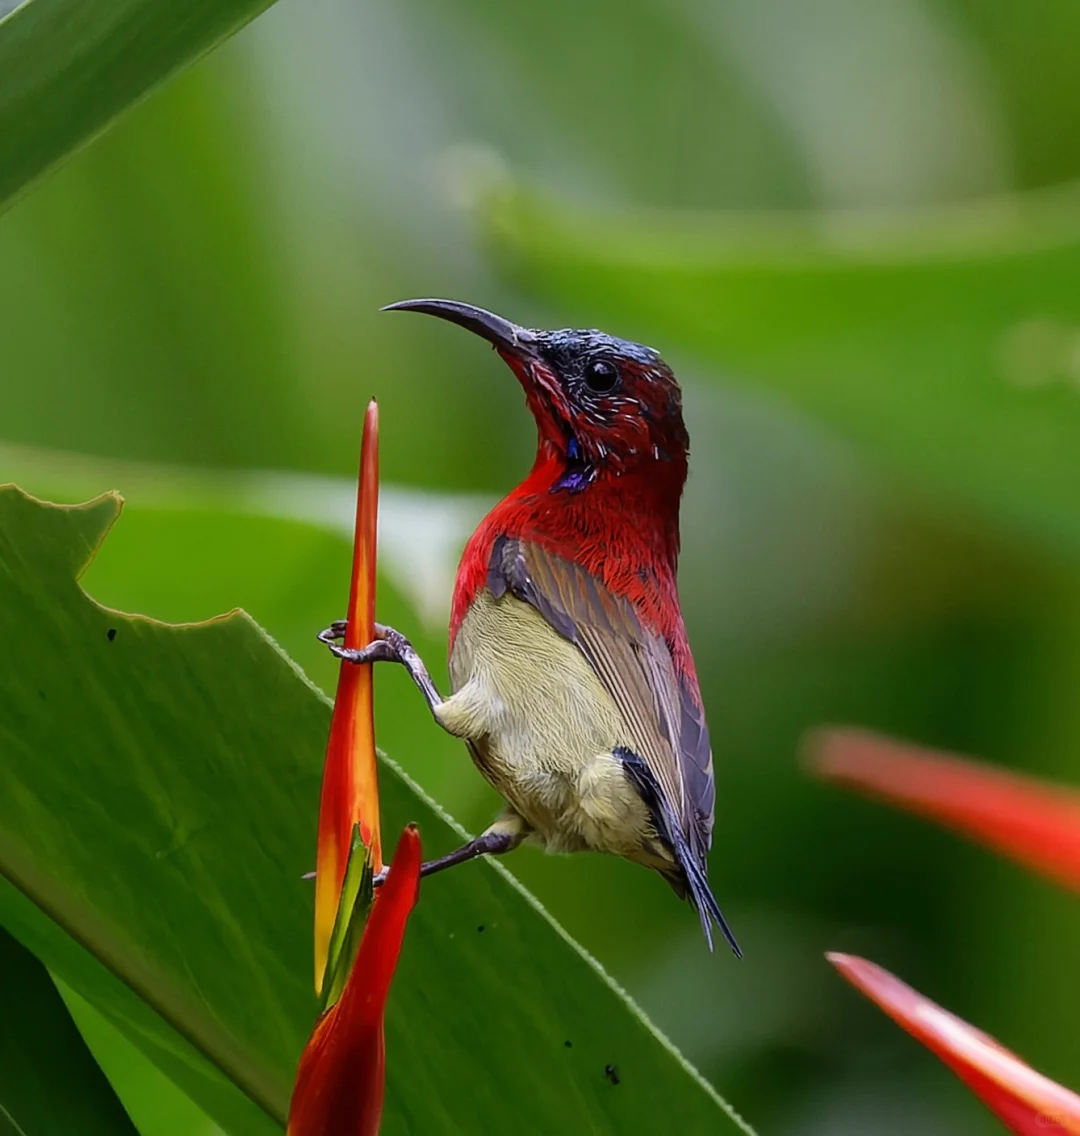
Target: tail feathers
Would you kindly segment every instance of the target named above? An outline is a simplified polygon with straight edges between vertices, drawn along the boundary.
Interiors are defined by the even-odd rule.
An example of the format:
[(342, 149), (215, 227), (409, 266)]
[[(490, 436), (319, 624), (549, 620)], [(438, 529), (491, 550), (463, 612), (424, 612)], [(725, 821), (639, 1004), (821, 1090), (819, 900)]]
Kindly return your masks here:
[(643, 759), (625, 747), (618, 747), (614, 752), (621, 762), (628, 777), (651, 810), (659, 834), (671, 850), (681, 870), (677, 875), (673, 872), (668, 878), (680, 895), (688, 897), (697, 909), (709, 950), (714, 951), (712, 929), (714, 924), (721, 932), (736, 957), (741, 959), (743, 954), (711, 890), (703, 860), (694, 853), (655, 776)]
[(719, 929), (736, 957), (742, 959), (743, 953), (712, 892), (704, 869), (682, 841), (682, 847), (673, 848), (682, 868), (691, 901), (697, 909), (706, 940), (711, 952), (714, 948), (712, 930), (713, 923)]

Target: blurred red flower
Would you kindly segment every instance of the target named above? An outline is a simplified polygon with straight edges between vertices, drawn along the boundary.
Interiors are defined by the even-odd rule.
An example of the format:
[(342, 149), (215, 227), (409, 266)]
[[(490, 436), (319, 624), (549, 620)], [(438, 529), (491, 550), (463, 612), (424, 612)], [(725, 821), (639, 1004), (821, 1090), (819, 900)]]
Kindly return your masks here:
[(833, 952), (826, 956), (833, 965), (850, 982), (946, 1063), (1014, 1133), (1024, 1136), (1051, 1136), (1055, 1133), (1080, 1134), (1080, 1097), (1037, 1072), (993, 1039), (932, 1002), (882, 968), (863, 959)]
[(806, 745), (808, 764), (817, 776), (889, 802), (950, 827), (1075, 890), (1080, 890), (1080, 793), (946, 753), (925, 749), (859, 729), (824, 729), (811, 734)]
[[(857, 729), (828, 729), (813, 733), (807, 745), (808, 766), (821, 778), (851, 787), (942, 823), (1073, 889), (1080, 890), (1080, 794), (948, 754), (921, 749)], [(929, 1000), (883, 969), (861, 958), (833, 953), (826, 956), (842, 975), (945, 1062), (1015, 1134), (1027, 1136), (1067, 1133), (1080, 1136), (1080, 1096), (1038, 1073), (993, 1039)]]

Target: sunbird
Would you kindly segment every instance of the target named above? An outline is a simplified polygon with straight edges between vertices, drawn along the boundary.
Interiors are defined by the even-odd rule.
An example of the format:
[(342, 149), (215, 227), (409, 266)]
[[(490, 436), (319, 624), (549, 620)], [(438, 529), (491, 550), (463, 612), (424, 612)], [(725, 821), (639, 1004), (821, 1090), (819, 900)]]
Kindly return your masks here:
[(489, 341), (518, 378), (538, 429), (536, 457), (528, 477), (488, 513), (467, 543), (457, 575), (449, 628), (450, 698), (442, 698), (418, 653), (399, 630), (376, 624), (376, 641), (358, 650), (337, 645), (347, 626), (340, 620), (319, 634), (337, 657), (352, 663), (397, 662), (407, 669), (439, 725), (464, 741), (478, 770), (503, 798), (506, 807), (487, 830), (451, 854), (422, 865), (425, 876), (484, 854), (506, 854), (527, 839), (553, 852), (601, 851), (657, 870), (679, 895), (695, 904), (710, 950), (714, 923), (739, 958), (742, 953), (709, 886), (707, 858), (714, 824), (715, 788), (710, 738), (677, 592), (680, 500), (687, 474), (689, 440), (676, 376), (655, 350), (593, 330), (530, 330), (468, 303), (416, 298), (383, 309), (425, 313), (457, 324)]

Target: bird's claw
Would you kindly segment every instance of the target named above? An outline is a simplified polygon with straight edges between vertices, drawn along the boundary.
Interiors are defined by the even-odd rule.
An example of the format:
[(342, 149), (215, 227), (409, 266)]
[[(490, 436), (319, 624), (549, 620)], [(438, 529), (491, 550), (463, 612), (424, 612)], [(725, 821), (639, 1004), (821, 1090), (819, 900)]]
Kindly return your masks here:
[(400, 657), (395, 648), (387, 641), (377, 639), (363, 648), (349, 648), (333, 643), (328, 644), (331, 653), (340, 659), (355, 664), (367, 664), (379, 661), (401, 662)]
[(318, 632), (317, 637), (319, 641), (329, 646), (333, 644), (335, 640), (341, 639), (344, 637), (347, 627), (347, 620), (336, 620), (328, 627)]
[(329, 647), (331, 653), (340, 659), (355, 664), (365, 664), (379, 661), (402, 662), (404, 653), (411, 647), (407, 638), (395, 629), (378, 623), (374, 625), (375, 639), (364, 648), (347, 648), (334, 641), (345, 637), (347, 626), (347, 620), (337, 620), (318, 634), (318, 638)]

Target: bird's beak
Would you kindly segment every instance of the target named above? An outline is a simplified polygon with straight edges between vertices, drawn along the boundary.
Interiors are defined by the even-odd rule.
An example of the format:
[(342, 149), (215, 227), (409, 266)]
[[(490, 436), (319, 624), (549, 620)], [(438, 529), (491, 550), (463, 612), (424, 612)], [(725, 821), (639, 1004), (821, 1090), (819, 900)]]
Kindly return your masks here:
[(536, 357), (537, 337), (535, 333), (481, 308), (461, 302), (441, 299), (413, 299), (390, 304), (380, 310), (387, 311), (401, 310), (419, 312), (437, 317), (462, 326), (493, 344), (500, 353), (522, 359), (530, 359)]

